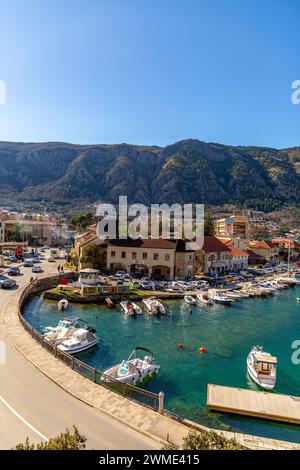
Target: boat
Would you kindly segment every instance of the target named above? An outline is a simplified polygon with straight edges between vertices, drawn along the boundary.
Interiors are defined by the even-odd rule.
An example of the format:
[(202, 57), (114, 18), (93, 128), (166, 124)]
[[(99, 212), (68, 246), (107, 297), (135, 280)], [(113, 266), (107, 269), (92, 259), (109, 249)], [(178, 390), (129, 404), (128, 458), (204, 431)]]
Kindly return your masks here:
[(69, 304), (67, 299), (61, 299), (58, 303), (58, 309), (63, 311), (67, 309), (68, 308), (68, 304)]
[(213, 301), (218, 304), (227, 305), (231, 305), (234, 300), (226, 296), (225, 296), (223, 292), (216, 292), (212, 297)]
[(92, 332), (86, 329), (78, 328), (73, 334), (70, 338), (61, 342), (56, 348), (65, 353), (71, 354), (75, 354), (84, 351), (93, 347), (99, 342), (99, 338)]
[(189, 304), (196, 304), (196, 300), (193, 296), (189, 295), (185, 295), (184, 297), (184, 301)]
[(196, 295), (197, 302), (203, 303), (207, 305), (212, 305), (213, 303), (213, 301), (211, 297), (206, 293), (200, 293)]
[(143, 302), (149, 314), (154, 315), (162, 315), (166, 313), (165, 308), (159, 300), (154, 297), (151, 297), (143, 299)]
[(254, 346), (248, 355), (247, 360), (247, 369), (248, 373), (252, 380), (260, 386), (265, 389), (270, 390), (274, 388), (276, 383), (277, 367), (277, 358), (271, 355), (270, 353), (263, 351), (263, 348), (258, 346)]
[(241, 292), (231, 291), (227, 291), (225, 295), (228, 297), (233, 299), (234, 300), (238, 300), (242, 298), (242, 297), (246, 297), (246, 294), (240, 293)]
[(139, 315), (143, 313), (141, 308), (135, 303), (130, 301), (121, 301), (120, 304), (123, 311), (129, 316), (134, 316)]
[(63, 330), (68, 329), (76, 325), (76, 324), (79, 319), (79, 318), (75, 316), (71, 316), (63, 319), (59, 321), (56, 325), (52, 326), (48, 326), (44, 328), (43, 327), (42, 333), (45, 335), (59, 332)]
[(295, 278), (288, 276), (282, 276), (278, 278), (277, 277), (277, 281), (284, 285), (289, 285), (287, 286), (292, 287), (296, 285), (296, 281)]
[[(153, 353), (149, 350), (145, 348), (141, 347), (136, 347), (129, 356), (127, 360), (124, 360), (120, 363), (106, 370), (101, 377), (101, 380), (109, 382), (110, 381), (116, 381), (124, 383), (134, 383), (141, 381), (147, 377), (151, 377), (153, 373), (157, 373), (160, 367), (156, 362)], [(146, 354), (142, 360), (141, 358), (141, 351)]]

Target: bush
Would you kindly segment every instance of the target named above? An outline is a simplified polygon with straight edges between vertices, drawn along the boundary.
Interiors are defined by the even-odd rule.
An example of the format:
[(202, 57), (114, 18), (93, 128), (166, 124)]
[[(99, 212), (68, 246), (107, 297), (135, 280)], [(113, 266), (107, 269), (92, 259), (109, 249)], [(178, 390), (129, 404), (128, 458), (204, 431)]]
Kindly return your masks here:
[(46, 442), (42, 442), (35, 445), (30, 443), (28, 437), (24, 443), (20, 443), (15, 446), (12, 450), (86, 450), (86, 437), (80, 434), (76, 426), (73, 426), (73, 433), (71, 433), (67, 427), (66, 432), (62, 433)]
[[(226, 438), (223, 434), (219, 434), (213, 431), (204, 431), (202, 432), (190, 431), (188, 435), (183, 439), (183, 450), (241, 450), (244, 448), (234, 439), (230, 439)], [(162, 448), (164, 450), (175, 450), (178, 448), (172, 444), (168, 444)]]

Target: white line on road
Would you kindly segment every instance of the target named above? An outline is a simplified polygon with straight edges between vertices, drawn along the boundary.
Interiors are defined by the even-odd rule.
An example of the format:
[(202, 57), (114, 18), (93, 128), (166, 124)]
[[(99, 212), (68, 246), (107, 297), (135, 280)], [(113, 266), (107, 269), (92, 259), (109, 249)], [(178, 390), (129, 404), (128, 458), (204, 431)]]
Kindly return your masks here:
[(0, 394), (0, 400), (15, 416), (19, 419), (29, 428), (41, 438), (46, 441), (48, 442), (48, 438), (41, 433), (25, 419), (10, 405), (9, 404)]

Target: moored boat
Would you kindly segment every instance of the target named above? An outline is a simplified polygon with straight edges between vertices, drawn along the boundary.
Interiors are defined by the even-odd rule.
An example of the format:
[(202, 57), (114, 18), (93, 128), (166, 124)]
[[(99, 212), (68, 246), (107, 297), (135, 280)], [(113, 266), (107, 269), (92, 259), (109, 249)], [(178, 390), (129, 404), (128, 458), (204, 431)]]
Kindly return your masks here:
[(129, 316), (135, 316), (140, 315), (143, 313), (141, 308), (135, 303), (130, 301), (123, 301), (121, 302), (120, 303), (121, 307), (125, 314)]
[[(141, 347), (136, 347), (129, 356), (127, 360), (124, 360), (120, 363), (106, 370), (101, 377), (101, 380), (110, 382), (110, 380), (125, 383), (135, 383), (141, 381), (147, 377), (151, 377), (153, 373), (157, 373), (160, 367), (156, 362), (153, 353), (149, 350), (145, 348)], [(146, 354), (142, 360), (139, 354), (141, 351)]]
[(213, 303), (213, 301), (211, 297), (206, 293), (200, 293), (196, 295), (197, 302), (203, 303), (207, 305), (212, 305)]
[(189, 304), (196, 304), (196, 301), (195, 297), (194, 297), (190, 295), (185, 295), (184, 297), (184, 301)]
[(248, 355), (247, 360), (247, 370), (249, 375), (253, 381), (263, 388), (269, 390), (274, 388), (276, 383), (277, 369), (277, 358), (271, 355), (270, 353), (263, 351), (263, 348), (258, 346), (254, 346)]
[(61, 342), (57, 347), (61, 351), (70, 354), (75, 354), (84, 351), (93, 347), (99, 342), (99, 338), (95, 334), (88, 330), (80, 328), (75, 330), (75, 331), (70, 338)]
[(143, 299), (143, 302), (146, 308), (147, 312), (151, 315), (163, 315), (166, 313), (165, 308), (161, 302), (157, 299), (154, 297), (151, 297)]
[(68, 307), (69, 302), (68, 301), (67, 299), (61, 299), (58, 303), (58, 309), (62, 311), (66, 310)]
[(234, 300), (233, 299), (226, 296), (225, 296), (223, 292), (216, 292), (212, 297), (213, 301), (218, 304), (227, 305), (231, 305)]

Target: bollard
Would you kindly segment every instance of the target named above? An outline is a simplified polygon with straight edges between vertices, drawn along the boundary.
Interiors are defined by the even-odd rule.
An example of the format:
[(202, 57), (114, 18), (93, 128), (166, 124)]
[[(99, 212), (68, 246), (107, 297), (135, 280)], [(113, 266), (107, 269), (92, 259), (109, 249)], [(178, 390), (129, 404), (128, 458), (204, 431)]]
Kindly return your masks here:
[(164, 392), (160, 391), (158, 395), (159, 395), (159, 406), (158, 410), (159, 412), (163, 412), (164, 408)]

